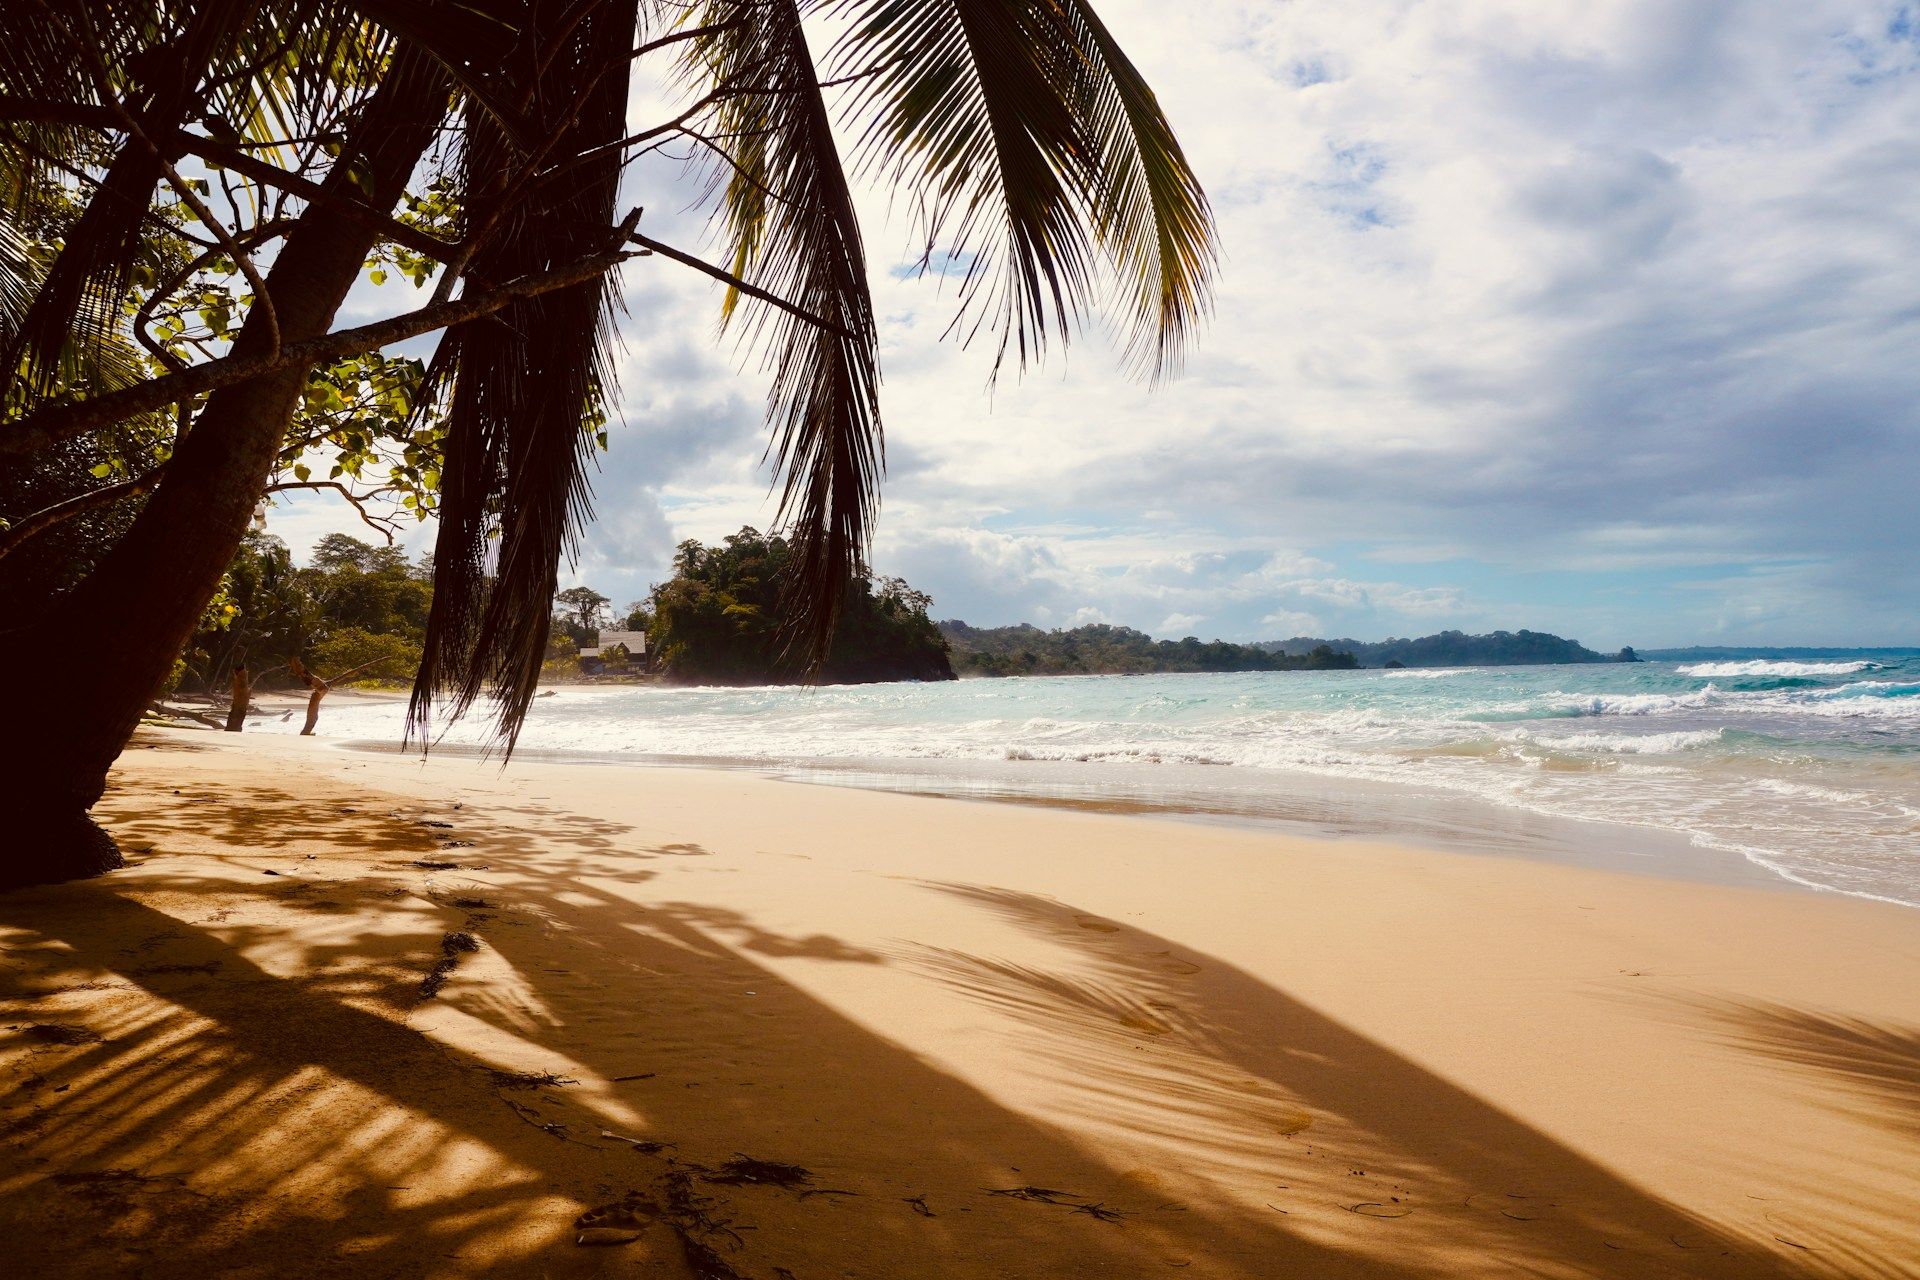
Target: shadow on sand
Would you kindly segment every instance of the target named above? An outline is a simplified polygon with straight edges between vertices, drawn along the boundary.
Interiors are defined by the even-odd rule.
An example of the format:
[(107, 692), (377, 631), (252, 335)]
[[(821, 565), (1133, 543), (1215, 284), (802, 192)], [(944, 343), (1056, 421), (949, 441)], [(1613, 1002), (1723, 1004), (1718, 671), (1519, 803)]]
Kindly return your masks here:
[[(926, 946), (882, 956), (828, 936), (785, 937), (731, 910), (648, 901), (658, 859), (696, 866), (698, 845), (651, 846), (629, 828), (529, 804), (469, 810), (303, 784), (302, 790), (143, 791), (111, 821), (125, 848), (158, 851), (124, 876), (0, 897), (1, 1214), (16, 1275), (643, 1275), (805, 1280), (826, 1276), (1097, 1277), (1162, 1274), (1312, 1278), (1474, 1275), (1704, 1277), (1814, 1274), (1657, 1200), (1504, 1113), (1226, 963), (1047, 900), (966, 885), (934, 886), (1074, 950), (1072, 972), (1053, 973)], [(779, 977), (770, 964), (795, 957), (848, 965), (906, 965), (1019, 1022), (1030, 1069), (1075, 1081), (1074, 1112), (1043, 1120), (1012, 1109)], [(1192, 1196), (1209, 1174), (1314, 1159), (1351, 1165), (1353, 1195), (1339, 1205)], [(641, 1238), (616, 1249), (576, 1248), (571, 1224), (584, 1207), (625, 1202)], [(1139, 1169), (1097, 1141), (1103, 1128), (1185, 1153), (1193, 1168)], [(742, 1153), (809, 1171), (792, 1185), (726, 1173)], [(443, 958), (457, 960), (439, 1000), (421, 998), (421, 979)], [(443, 946), (450, 932), (474, 935), (481, 950), (459, 958)], [(1912, 1103), (1911, 1081), (1896, 1070), (1885, 1086)]]

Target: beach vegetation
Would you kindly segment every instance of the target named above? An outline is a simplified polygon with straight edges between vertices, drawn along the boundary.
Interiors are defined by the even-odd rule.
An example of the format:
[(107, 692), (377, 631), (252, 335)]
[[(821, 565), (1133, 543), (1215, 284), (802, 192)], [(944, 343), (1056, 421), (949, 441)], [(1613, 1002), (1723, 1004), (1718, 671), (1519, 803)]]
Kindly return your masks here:
[[(747, 527), (712, 548), (690, 539), (677, 549), (674, 576), (652, 591), (650, 643), (654, 670), (672, 682), (712, 684), (790, 683), (806, 676), (810, 663), (805, 647), (806, 603), (794, 594), (789, 564), (796, 551), (788, 539)], [(817, 678), (828, 683), (953, 679), (946, 641), (928, 616), (930, 597), (897, 578), (861, 573), (841, 587), (842, 614), (825, 659), (817, 664)]]
[(307, 567), (295, 567), (288, 548), (278, 538), (255, 531), (245, 536), (223, 579), (221, 592), (183, 651), (176, 686), (181, 691), (214, 696), (232, 687), (234, 670), (247, 669), (252, 688), (285, 688), (305, 683), (292, 666), (297, 661), (335, 688), (343, 684), (389, 685), (409, 679), (417, 666), (432, 598), (431, 571), (424, 562), (410, 562), (402, 551), (333, 533), (320, 540)]
[(951, 646), (953, 666), (960, 676), (993, 676), (1319, 670), (1350, 669), (1358, 665), (1353, 655), (1324, 646), (1302, 655), (1277, 654), (1258, 647), (1217, 640), (1204, 643), (1192, 635), (1177, 641), (1159, 640), (1132, 628), (1099, 623), (1048, 632), (1030, 624), (980, 629), (954, 619), (937, 624)]
[(578, 646), (589, 646), (597, 644), (598, 630), (606, 623), (612, 600), (587, 586), (579, 585), (556, 592), (555, 602), (559, 607), (555, 619), (568, 633)]
[(1530, 665), (1632, 661), (1630, 649), (1616, 657), (1586, 649), (1579, 641), (1523, 629), (1514, 632), (1496, 631), (1474, 636), (1454, 629), (1418, 638), (1392, 638), (1377, 642), (1364, 642), (1348, 638), (1329, 640), (1312, 637), (1296, 637), (1287, 640), (1258, 642), (1258, 648), (1280, 654), (1304, 657), (1324, 647), (1349, 652), (1365, 667), (1436, 667)]

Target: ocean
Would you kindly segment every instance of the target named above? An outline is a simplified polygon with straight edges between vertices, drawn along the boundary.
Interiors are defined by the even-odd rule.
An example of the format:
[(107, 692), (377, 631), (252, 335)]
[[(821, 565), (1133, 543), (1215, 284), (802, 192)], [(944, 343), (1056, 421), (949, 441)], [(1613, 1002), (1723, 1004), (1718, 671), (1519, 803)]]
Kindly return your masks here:
[[(1504, 668), (1021, 678), (814, 688), (563, 687), (536, 700), (519, 741), (522, 753), (591, 762), (721, 764), (840, 784), (1273, 824), (1325, 834), (1421, 839), (1512, 853), (1547, 844), (1607, 851), (1645, 871), (1738, 872), (1920, 907), (1920, 654), (1860, 656)], [(390, 748), (400, 737), (401, 705), (335, 699), (322, 711), (322, 735)], [(446, 744), (479, 746), (488, 734), (478, 715), (445, 734)], [(268, 731), (295, 732), (298, 717), (263, 724)]]

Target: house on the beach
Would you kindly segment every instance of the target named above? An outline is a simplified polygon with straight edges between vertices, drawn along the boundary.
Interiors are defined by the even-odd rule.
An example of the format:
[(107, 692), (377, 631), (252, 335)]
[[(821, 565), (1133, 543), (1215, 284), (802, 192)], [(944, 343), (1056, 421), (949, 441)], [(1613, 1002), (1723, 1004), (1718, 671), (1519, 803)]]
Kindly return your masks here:
[(646, 653), (646, 632), (642, 630), (624, 630), (602, 629), (598, 632), (599, 644), (592, 646), (582, 646), (579, 651), (580, 658), (601, 658), (604, 651), (617, 645), (625, 647), (631, 660), (643, 659)]

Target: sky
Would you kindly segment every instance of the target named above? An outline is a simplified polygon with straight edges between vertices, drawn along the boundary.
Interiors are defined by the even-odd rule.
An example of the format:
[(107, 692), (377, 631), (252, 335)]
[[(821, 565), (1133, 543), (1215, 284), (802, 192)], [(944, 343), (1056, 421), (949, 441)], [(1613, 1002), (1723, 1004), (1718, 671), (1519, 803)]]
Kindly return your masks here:
[[(1577, 637), (1591, 646), (1920, 644), (1920, 2), (1887, 0), (1433, 0), (1095, 0), (1157, 93), (1216, 209), (1222, 248), (1215, 312), (1179, 378), (1154, 387), (1131, 377), (1099, 322), (1024, 375), (990, 382), (992, 345), (952, 340), (953, 281), (908, 272), (910, 224), (880, 188), (861, 193), (879, 320), (888, 465), (873, 565), (933, 594), (935, 616), (980, 624), (1117, 622), (1170, 638), (1358, 637), (1530, 628)], [(657, 257), (625, 269), (620, 412), (594, 482), (597, 515), (563, 584), (583, 581), (624, 605), (664, 577), (675, 544), (772, 524), (761, 368), (716, 331), (720, 286)], [(631, 183), (650, 233), (689, 249), (706, 247), (702, 215), (677, 166), (655, 164)], [(269, 513), (269, 528), (301, 552), (323, 531), (359, 528), (350, 510), (304, 494)], [(408, 286), (392, 282), (349, 299), (350, 323), (418, 304)], [(636, 91), (634, 123), (658, 121), (663, 99)]]

